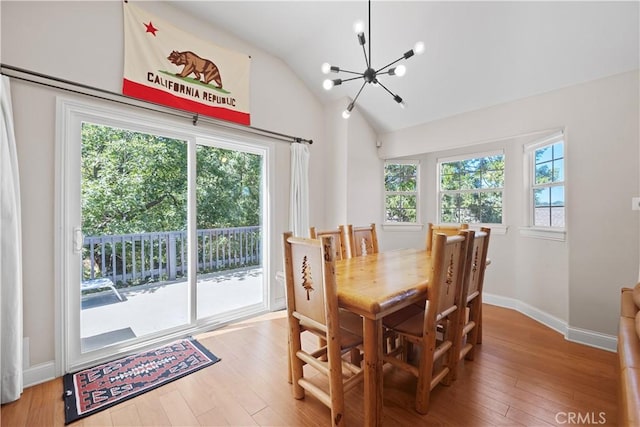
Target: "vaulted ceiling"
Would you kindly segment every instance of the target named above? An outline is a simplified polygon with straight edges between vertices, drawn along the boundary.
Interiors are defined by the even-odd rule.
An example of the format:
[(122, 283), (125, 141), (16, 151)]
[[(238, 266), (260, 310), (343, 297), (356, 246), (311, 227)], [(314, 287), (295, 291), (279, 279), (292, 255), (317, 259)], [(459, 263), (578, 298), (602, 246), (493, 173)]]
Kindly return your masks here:
[(560, 88), (639, 68), (640, 43), (639, 27), (640, 3), (636, 1), (618, 2), (520, 2), (463, 2), (401, 1), (371, 2), (371, 40), (368, 36), (368, 2), (359, 1), (173, 1), (175, 6), (268, 52), (284, 61), (323, 103), (356, 95), (363, 81), (347, 82), (326, 92), (321, 86), (327, 76), (321, 73), (321, 64), (327, 62), (345, 69), (363, 72), (366, 67), (363, 53), (353, 29), (353, 23), (359, 19), (365, 21), (367, 44), (371, 43), (372, 66), (378, 68), (398, 58), (419, 40), (425, 42), (426, 52), (404, 61), (408, 71), (404, 77), (382, 76), (379, 81), (406, 101), (407, 107), (403, 110), (382, 87), (366, 86), (355, 105), (379, 133), (390, 132), (446, 117), (554, 90)]

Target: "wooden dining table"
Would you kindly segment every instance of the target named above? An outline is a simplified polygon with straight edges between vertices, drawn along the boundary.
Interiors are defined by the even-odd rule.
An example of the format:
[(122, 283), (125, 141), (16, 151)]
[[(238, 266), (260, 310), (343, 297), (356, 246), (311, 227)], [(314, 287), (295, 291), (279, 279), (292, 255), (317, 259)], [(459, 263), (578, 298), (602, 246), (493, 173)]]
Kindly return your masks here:
[(383, 338), (382, 321), (383, 317), (413, 303), (424, 300), (427, 296), (428, 283), (431, 270), (431, 257), (425, 250), (411, 249), (403, 249), (340, 260), (336, 261), (336, 273), (338, 300), (340, 307), (363, 316), (364, 371), (364, 426), (381, 426), (383, 418), (383, 368), (382, 342)]

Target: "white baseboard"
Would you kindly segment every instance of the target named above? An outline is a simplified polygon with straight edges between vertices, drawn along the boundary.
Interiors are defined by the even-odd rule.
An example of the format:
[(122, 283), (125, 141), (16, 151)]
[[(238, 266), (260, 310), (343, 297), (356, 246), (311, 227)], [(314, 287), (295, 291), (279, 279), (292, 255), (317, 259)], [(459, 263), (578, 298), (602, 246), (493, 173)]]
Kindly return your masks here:
[(513, 309), (562, 334), (566, 340), (586, 345), (597, 348), (615, 352), (617, 347), (617, 337), (589, 330), (571, 327), (565, 321), (528, 304), (516, 299), (487, 293), (483, 293), (483, 302), (489, 304), (507, 308)]
[(23, 385), (25, 388), (39, 384), (56, 378), (55, 362), (51, 361), (33, 366), (23, 371)]
[(605, 350), (616, 352), (617, 350), (617, 337), (615, 336), (578, 328), (569, 327), (568, 333), (564, 337), (570, 341), (588, 345)]

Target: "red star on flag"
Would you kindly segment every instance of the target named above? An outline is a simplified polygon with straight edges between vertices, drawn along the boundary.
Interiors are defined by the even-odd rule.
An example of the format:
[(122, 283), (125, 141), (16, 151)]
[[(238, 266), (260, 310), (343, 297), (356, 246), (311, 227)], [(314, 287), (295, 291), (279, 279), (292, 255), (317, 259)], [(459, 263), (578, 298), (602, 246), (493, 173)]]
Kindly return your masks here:
[(156, 31), (157, 33), (158, 29), (154, 27), (151, 21), (147, 24), (144, 24), (146, 28), (146, 32), (149, 33), (154, 34), (152, 35), (156, 36)]

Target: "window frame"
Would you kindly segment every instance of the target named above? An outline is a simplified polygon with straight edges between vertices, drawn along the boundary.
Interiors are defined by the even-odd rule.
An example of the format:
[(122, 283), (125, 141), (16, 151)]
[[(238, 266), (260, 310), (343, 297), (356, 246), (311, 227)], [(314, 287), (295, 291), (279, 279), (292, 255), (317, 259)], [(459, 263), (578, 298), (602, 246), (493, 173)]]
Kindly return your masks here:
[[(524, 206), (525, 207), (524, 222), (525, 226), (520, 228), (520, 233), (524, 236), (550, 240), (563, 241), (566, 239), (567, 221), (567, 212), (568, 208), (567, 203), (567, 142), (565, 133), (561, 131), (530, 143), (523, 145), (524, 175), (524, 183), (527, 196)], [(564, 227), (559, 227), (535, 225), (535, 213), (534, 190), (538, 188), (549, 188), (562, 185), (564, 194)], [(564, 173), (563, 180), (545, 184), (535, 184), (535, 155), (536, 151), (542, 148), (556, 144), (559, 142), (563, 142), (563, 165)]]
[[(383, 227), (389, 227), (414, 229), (415, 228), (422, 229), (421, 214), (421, 199), (420, 195), (421, 183), (421, 161), (417, 159), (389, 159), (384, 161), (382, 170), (383, 178), (383, 207), (382, 211), (383, 217)], [(416, 165), (416, 186), (415, 191), (387, 191), (385, 183), (385, 177), (387, 166), (390, 164), (407, 165)], [(387, 196), (391, 195), (413, 195), (416, 199), (416, 222), (397, 222), (387, 221)]]
[[(469, 223), (474, 227), (480, 227), (484, 226), (506, 230), (506, 212), (505, 208), (506, 202), (506, 185), (507, 179), (506, 154), (504, 149), (485, 151), (446, 157), (436, 159), (436, 214), (437, 222), (443, 224), (449, 224), (442, 220), (442, 205), (441, 200), (444, 193), (453, 194), (471, 192), (491, 192), (500, 191), (502, 195), (501, 219), (501, 223)], [(442, 190), (441, 185), (441, 164), (448, 163), (496, 156), (499, 155), (503, 156), (504, 167), (503, 174), (503, 186), (499, 187), (483, 189), (463, 190)]]

